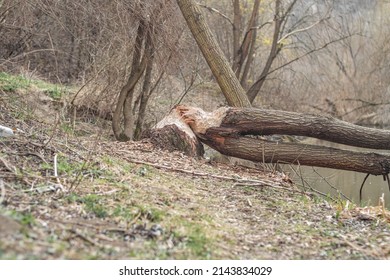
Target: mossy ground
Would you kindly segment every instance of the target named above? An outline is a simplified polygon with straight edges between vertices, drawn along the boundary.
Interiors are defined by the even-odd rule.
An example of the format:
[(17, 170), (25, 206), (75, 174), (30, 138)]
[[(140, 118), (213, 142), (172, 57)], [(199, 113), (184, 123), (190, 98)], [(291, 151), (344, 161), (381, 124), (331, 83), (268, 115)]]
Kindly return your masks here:
[[(42, 82), (28, 82), (3, 73), (0, 76), (0, 124), (21, 129), (17, 136), (0, 140), (0, 181), (2, 187), (0, 213), (0, 259), (293, 259), (390, 259), (390, 226), (382, 216), (353, 216), (354, 206), (346, 207), (345, 201), (334, 202), (299, 189), (290, 182), (287, 175), (275, 172), (267, 173), (256, 169), (189, 158), (177, 152), (169, 152), (156, 149), (147, 141), (122, 143), (113, 141), (104, 123), (66, 122), (65, 109), (48, 90), (34, 86)], [(41, 96), (33, 102), (24, 102), (32, 92)], [(41, 107), (51, 114), (43, 114)]]

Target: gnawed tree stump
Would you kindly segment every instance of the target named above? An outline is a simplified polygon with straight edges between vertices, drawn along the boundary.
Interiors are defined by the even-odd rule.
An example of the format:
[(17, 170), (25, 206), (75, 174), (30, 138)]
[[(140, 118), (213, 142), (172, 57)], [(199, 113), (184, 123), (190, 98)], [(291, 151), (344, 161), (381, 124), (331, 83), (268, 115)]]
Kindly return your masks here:
[(169, 114), (165, 117), (152, 129), (150, 131), (148, 136), (151, 140), (154, 145), (163, 149), (171, 151), (177, 150), (183, 152), (187, 155), (195, 157), (199, 156), (203, 156), (204, 152), (203, 146), (188, 124), (186, 124), (179, 114), (179, 111), (174, 107)]
[(278, 134), (306, 136), (349, 145), (359, 147), (378, 149), (390, 149), (390, 131), (362, 127), (328, 117), (280, 111), (249, 108), (221, 108), (213, 112), (209, 113), (197, 108), (180, 105), (172, 109), (178, 113), (171, 116), (181, 117), (185, 123), (189, 125), (200, 141), (223, 154), (253, 161), (268, 163), (284, 163), (323, 167), (361, 172), (376, 175), (387, 175), (390, 170), (390, 155), (368, 152), (358, 152), (321, 146), (296, 143), (288, 143), (276, 142), (248, 136), (249, 135), (263, 135)]

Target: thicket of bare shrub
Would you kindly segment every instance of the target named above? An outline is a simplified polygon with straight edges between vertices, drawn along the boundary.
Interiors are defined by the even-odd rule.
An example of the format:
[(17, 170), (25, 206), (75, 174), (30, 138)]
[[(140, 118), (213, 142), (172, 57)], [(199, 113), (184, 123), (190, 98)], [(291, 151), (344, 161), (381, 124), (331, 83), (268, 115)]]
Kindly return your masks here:
[[(196, 84), (213, 80), (209, 70), (192, 39), (174, 0), (152, 1), (103, 0), (57, 1), (35, 0), (3, 0), (0, 10), (0, 69), (17, 73), (24, 72), (34, 73), (48, 80), (68, 84), (78, 84), (80, 89), (73, 103), (95, 110), (102, 115), (110, 118), (115, 111), (119, 94), (132, 74), (137, 33), (140, 23), (152, 29), (153, 60), (149, 78), (146, 71), (137, 84), (131, 99), (131, 109), (136, 117), (131, 120), (138, 139), (145, 117), (150, 125), (184, 95), (192, 91), (191, 98), (208, 99), (210, 87), (195, 88)], [(293, 3), (292, 11), (288, 11), (284, 25), (279, 34), (278, 51), (255, 103), (264, 107), (305, 112), (326, 113), (350, 121), (366, 125), (389, 126), (390, 62), (390, 31), (385, 27), (389, 25), (388, 5), (382, 1), (356, 2), (342, 5), (333, 1), (287, 1), (283, 1), (282, 13)], [(234, 64), (234, 40), (244, 40), (255, 1), (220, 1), (206, 0), (200, 2), (203, 11), (226, 56)], [(247, 87), (259, 77), (270, 53), (274, 29), (275, 9), (273, 1), (260, 1), (254, 52), (246, 80), (243, 85)], [(235, 19), (234, 2), (240, 3), (239, 36), (235, 38), (232, 24)], [(140, 108), (146, 90), (149, 110)], [(139, 51), (142, 56), (146, 51), (146, 36)], [(145, 111), (140, 122), (138, 116), (141, 109)]]
[[(112, 115), (118, 94), (128, 78), (132, 67), (132, 58), (135, 51), (135, 40), (139, 24), (153, 24), (153, 66), (150, 82), (150, 90), (154, 90), (159, 77), (176, 70), (177, 63), (183, 59), (180, 49), (188, 38), (183, 33), (184, 25), (179, 25), (177, 9), (172, 1), (128, 1), (124, 0), (112, 1), (49, 1), (39, 0), (17, 1), (5, 0), (1, 8), (0, 35), (3, 39), (0, 43), (1, 69), (16, 73), (33, 73), (50, 81), (68, 84), (79, 84), (83, 89), (77, 93), (74, 103), (97, 111), (102, 115), (108, 117)], [(133, 111), (137, 111), (140, 104), (140, 98), (134, 98)], [(137, 90), (141, 91), (142, 86), (138, 86)]]

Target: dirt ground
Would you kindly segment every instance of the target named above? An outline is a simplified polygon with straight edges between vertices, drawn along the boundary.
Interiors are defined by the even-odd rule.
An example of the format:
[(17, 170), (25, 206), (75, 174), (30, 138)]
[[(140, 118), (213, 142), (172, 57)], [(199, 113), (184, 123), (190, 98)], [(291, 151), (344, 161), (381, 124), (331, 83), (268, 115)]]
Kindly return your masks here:
[(376, 207), (359, 208), (341, 199), (330, 199), (297, 187), (292, 183), (287, 174), (226, 163), (219, 163), (212, 160), (190, 158), (180, 153), (160, 150), (147, 141), (122, 143), (103, 136), (108, 135), (109, 127), (90, 121), (78, 121), (73, 128), (70, 123), (56, 120), (62, 107), (45, 100), (46, 120), (37, 117), (40, 111), (37, 104), (32, 107), (18, 95), (0, 92), (0, 124), (20, 129), (15, 137), (0, 139), (0, 259), (390, 259), (390, 213), (380, 205)]

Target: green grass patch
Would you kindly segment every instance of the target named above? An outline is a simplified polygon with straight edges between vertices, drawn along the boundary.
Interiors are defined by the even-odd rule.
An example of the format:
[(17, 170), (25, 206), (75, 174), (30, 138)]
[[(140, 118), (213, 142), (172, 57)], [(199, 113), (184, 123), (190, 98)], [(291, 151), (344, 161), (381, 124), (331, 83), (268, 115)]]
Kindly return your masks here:
[(96, 217), (100, 218), (104, 218), (108, 216), (108, 209), (106, 209), (104, 205), (102, 199), (103, 201), (102, 197), (92, 194), (91, 195), (87, 195), (87, 196), (83, 198), (83, 203), (85, 206), (85, 210), (88, 212), (93, 213)]
[(139, 205), (129, 206), (117, 205), (114, 210), (113, 209), (112, 215), (116, 217), (121, 217), (128, 221), (132, 221), (134, 219), (138, 216), (148, 220), (154, 223), (162, 222), (167, 213), (164, 210), (158, 209), (144, 205), (140, 206)]
[(188, 220), (184, 218), (176, 219), (180, 217), (178, 217), (170, 222), (172, 226), (172, 232), (174, 239), (181, 243), (185, 250), (182, 255), (177, 257), (200, 259), (209, 259), (213, 258), (212, 253), (214, 247), (213, 240), (210, 229), (211, 224), (205, 223), (200, 223)]
[(50, 83), (40, 80), (29, 78), (25, 76), (21, 75), (12, 75), (4, 72), (0, 72), (0, 89), (6, 92), (15, 92), (19, 90), (27, 89), (31, 87), (35, 87), (45, 93), (50, 97), (56, 100), (59, 100), (70, 92), (69, 88), (65, 86)]
[(77, 203), (82, 203), (84, 202), (83, 198), (79, 195), (75, 193), (70, 193), (69, 195), (65, 196), (65, 200), (66, 200), (68, 204)]
[[(4, 214), (14, 219), (24, 226), (32, 226), (36, 224), (36, 221), (34, 216), (29, 212), (19, 212), (15, 210), (11, 210), (7, 211), (4, 211)], [(1, 212), (3, 212), (2, 210)]]
[(20, 217), (20, 223), (25, 226), (32, 226), (36, 223), (35, 218), (31, 213), (22, 213)]
[(112, 215), (116, 217), (121, 217), (128, 221), (130, 221), (134, 219), (137, 214), (137, 211), (134, 209), (121, 205), (117, 205), (113, 211)]
[(207, 238), (203, 228), (199, 225), (195, 225), (191, 227), (191, 230), (186, 243), (187, 247), (191, 250), (193, 254), (199, 257), (204, 258), (210, 258), (211, 253), (208, 247), (209, 240)]
[(0, 89), (1, 89), (6, 92), (13, 92), (19, 89), (25, 89), (29, 87), (31, 83), (31, 82), (22, 76), (17, 76), (8, 74), (4, 72), (0, 72)]
[(104, 201), (104, 197), (96, 195), (97, 194), (90, 194), (85, 196), (81, 196), (75, 193), (71, 193), (65, 197), (65, 201), (66, 200), (68, 204), (76, 203), (85, 205), (84, 206), (84, 208), (86, 212), (94, 214), (96, 217), (100, 218), (104, 218), (109, 216), (109, 211), (106, 207)]
[(167, 213), (163, 210), (152, 208), (140, 208), (142, 215), (144, 215), (149, 221), (154, 222), (161, 222), (166, 214)]

